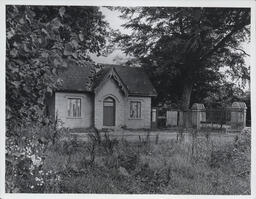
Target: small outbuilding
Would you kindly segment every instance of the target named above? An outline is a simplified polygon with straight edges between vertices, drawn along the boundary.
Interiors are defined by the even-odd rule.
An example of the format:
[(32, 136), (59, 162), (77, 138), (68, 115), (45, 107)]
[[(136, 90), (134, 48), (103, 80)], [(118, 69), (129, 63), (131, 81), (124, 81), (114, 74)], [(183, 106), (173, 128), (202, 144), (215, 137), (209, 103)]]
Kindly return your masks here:
[(157, 95), (157, 93), (145, 72), (139, 67), (133, 67), (113, 65), (103, 67), (103, 68), (95, 74), (94, 65), (79, 66), (72, 63), (59, 77), (62, 81), (62, 87), (55, 92), (48, 100), (48, 111), (51, 116), (62, 121), (64, 127), (75, 128), (86, 128), (94, 126), (99, 129), (106, 128), (112, 128), (114, 129), (124, 127), (135, 129), (146, 128), (151, 128), (151, 99)]

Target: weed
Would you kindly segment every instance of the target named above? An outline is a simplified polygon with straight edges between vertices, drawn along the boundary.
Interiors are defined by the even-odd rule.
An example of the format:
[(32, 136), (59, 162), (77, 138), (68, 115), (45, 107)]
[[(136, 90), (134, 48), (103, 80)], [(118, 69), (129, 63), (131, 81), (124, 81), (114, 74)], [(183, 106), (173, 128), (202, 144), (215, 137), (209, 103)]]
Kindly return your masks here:
[[(160, 142), (158, 136), (151, 142), (150, 132), (145, 136), (139, 136), (138, 142), (129, 142), (123, 138), (120, 141), (111, 137), (109, 132), (100, 133), (97, 129), (91, 129), (89, 133), (87, 142), (80, 140), (79, 137), (69, 136), (56, 141), (54, 145), (50, 144), (44, 154), (44, 158), (42, 170), (52, 172), (49, 176), (44, 178), (44, 185), (38, 187), (37, 192), (78, 193), (154, 193), (177, 194), (250, 194), (250, 141), (251, 137), (250, 130), (246, 129), (233, 141), (220, 135), (219, 139), (215, 139), (212, 134), (210, 142), (205, 136), (200, 136), (197, 132), (193, 132), (191, 140), (181, 142), (174, 139)], [(25, 169), (19, 173), (29, 174), (29, 166), (33, 160), (30, 158), (31, 161), (25, 159), (19, 162), (20, 167)], [(23, 186), (22, 191), (32, 192), (31, 188)], [(8, 177), (12, 172), (11, 167), (7, 166)], [(11, 187), (13, 181), (9, 178), (9, 187)], [(22, 182), (25, 178), (19, 180), (25, 185), (26, 180)], [(15, 191), (15, 187), (11, 190)]]

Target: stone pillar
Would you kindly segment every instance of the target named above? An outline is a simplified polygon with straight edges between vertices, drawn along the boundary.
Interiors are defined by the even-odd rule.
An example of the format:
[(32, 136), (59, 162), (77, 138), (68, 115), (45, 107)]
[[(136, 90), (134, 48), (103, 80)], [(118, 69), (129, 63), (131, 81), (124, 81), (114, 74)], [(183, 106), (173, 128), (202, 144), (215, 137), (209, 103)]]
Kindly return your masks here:
[(247, 108), (245, 103), (243, 102), (234, 102), (233, 104), (232, 102), (231, 115), (231, 129), (233, 130), (237, 130), (239, 131), (243, 129), (246, 125), (246, 110)]
[(192, 127), (198, 129), (200, 128), (200, 125), (202, 121), (206, 121), (206, 110), (204, 104), (196, 103), (194, 103), (191, 108), (192, 114)]
[(157, 108), (152, 108), (151, 113), (151, 128), (156, 129), (157, 127)]
[(180, 127), (184, 127), (184, 120), (183, 116), (183, 114), (184, 116), (183, 111), (179, 111), (178, 114), (178, 126)]

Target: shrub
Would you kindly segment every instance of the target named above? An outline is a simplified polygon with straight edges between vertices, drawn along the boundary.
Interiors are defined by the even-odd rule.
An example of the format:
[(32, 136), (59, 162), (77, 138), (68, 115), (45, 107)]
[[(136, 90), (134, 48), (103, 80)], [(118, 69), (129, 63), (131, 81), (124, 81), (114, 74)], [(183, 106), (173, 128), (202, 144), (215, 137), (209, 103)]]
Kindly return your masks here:
[(63, 130), (57, 130), (54, 126), (50, 124), (44, 125), (40, 123), (32, 123), (29, 125), (12, 129), (12, 133), (7, 134), (10, 135), (6, 139), (6, 192), (45, 192), (58, 191), (55, 185), (60, 181), (58, 174), (50, 170), (44, 170), (43, 167), (45, 161), (47, 149), (54, 144), (59, 137)]
[(250, 174), (251, 162), (251, 128), (246, 128), (242, 130), (242, 131), (237, 137), (235, 141), (234, 146), (232, 153), (232, 156), (234, 168), (235, 171), (238, 176), (247, 176)]

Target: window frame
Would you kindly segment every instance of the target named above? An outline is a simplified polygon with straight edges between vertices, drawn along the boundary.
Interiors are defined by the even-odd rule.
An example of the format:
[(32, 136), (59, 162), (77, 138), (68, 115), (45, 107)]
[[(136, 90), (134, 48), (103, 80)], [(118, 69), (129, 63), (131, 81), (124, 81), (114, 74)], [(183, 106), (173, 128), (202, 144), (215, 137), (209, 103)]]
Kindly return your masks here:
[[(131, 100), (129, 104), (129, 119), (135, 120), (139, 120), (142, 119), (142, 102), (138, 100)], [(137, 110), (139, 114), (138, 113), (139, 117), (131, 117), (131, 108), (133, 103), (139, 104), (139, 110)]]
[[(115, 127), (116, 123), (116, 101), (113, 97), (109, 96), (105, 98), (104, 97), (103, 103), (102, 118), (103, 127), (107, 127), (105, 128), (111, 127)], [(113, 109), (113, 121), (114, 119), (113, 124), (114, 125), (105, 125), (104, 121), (105, 121), (104, 115), (105, 107), (112, 107)]]
[[(72, 119), (81, 118), (82, 116), (82, 99), (79, 97), (68, 97), (67, 100), (67, 118), (74, 118)], [(70, 107), (71, 102), (69, 102), (73, 100), (78, 100), (78, 104), (80, 105), (80, 109), (78, 109), (79, 111), (77, 115), (78, 116), (74, 116), (74, 109), (73, 109), (71, 105)], [(76, 106), (77, 106), (77, 102), (76, 101)], [(77, 110), (78, 107), (76, 107)], [(71, 107), (71, 111), (70, 109)]]

